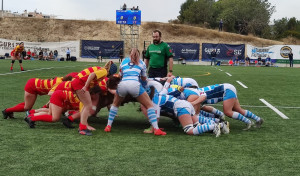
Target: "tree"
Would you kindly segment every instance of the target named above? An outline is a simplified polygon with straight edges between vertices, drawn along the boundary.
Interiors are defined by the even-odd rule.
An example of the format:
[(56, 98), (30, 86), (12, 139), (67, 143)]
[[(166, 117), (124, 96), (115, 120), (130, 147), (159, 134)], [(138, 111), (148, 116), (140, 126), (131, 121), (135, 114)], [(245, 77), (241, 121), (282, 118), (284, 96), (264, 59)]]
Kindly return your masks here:
[(199, 0), (195, 1), (191, 0), (187, 0), (187, 2), (183, 4), (182, 4), (180, 12), (179, 20), (183, 23), (195, 24), (199, 24), (210, 23), (211, 19), (212, 19), (213, 13), (212, 7), (214, 2), (214, 0)]
[(243, 32), (246, 34), (249, 32), (253, 33), (257, 35), (261, 35), (266, 27), (267, 27), (271, 16), (276, 8), (270, 4), (267, 0), (222, 0), (215, 3), (219, 4), (216, 6), (221, 6), (222, 8), (218, 17), (223, 19), (225, 24), (224, 26), (228, 32), (236, 32), (240, 33)]
[(213, 0), (188, 0), (181, 5), (180, 15), (178, 17), (181, 23), (200, 24), (209, 23), (210, 27), (217, 28), (219, 19), (223, 19), (224, 23), (224, 27), (226, 31), (231, 32), (235, 32), (243, 34), (250, 32), (261, 36), (267, 31), (269, 20), (275, 9), (267, 0), (221, 0), (217, 1)]

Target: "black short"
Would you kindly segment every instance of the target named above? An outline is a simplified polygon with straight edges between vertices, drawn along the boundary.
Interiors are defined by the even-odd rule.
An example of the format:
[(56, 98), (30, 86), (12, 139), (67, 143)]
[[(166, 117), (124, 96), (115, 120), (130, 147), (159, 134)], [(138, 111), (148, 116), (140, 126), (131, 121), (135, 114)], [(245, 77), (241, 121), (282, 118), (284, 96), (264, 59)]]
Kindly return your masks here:
[(166, 67), (158, 68), (154, 68), (150, 67), (148, 73), (149, 78), (162, 77), (166, 77), (168, 73), (167, 69)]

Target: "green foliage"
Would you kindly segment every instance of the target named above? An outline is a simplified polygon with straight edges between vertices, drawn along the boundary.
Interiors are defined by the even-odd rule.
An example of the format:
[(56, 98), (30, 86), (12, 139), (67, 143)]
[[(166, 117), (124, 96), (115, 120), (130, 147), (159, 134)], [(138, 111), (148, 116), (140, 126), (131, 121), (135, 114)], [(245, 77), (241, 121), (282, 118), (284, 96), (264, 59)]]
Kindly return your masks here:
[[(15, 113), (16, 119), (6, 119), (0, 118), (0, 147), (0, 154), (1, 175), (99, 175), (225, 175), (251, 175), (255, 176), (262, 175), (298, 175), (299, 171), (300, 151), (299, 144), (300, 136), (299, 127), (299, 95), (300, 69), (256, 67), (237, 67), (221, 66), (222, 71), (209, 66), (189, 65), (185, 66), (179, 65), (174, 65), (174, 74), (186, 77), (192, 77), (202, 86), (225, 82), (233, 84), (237, 89), (239, 101), (243, 107), (264, 118), (265, 122), (261, 129), (252, 128), (248, 131), (243, 131), (244, 124), (236, 120), (226, 118), (230, 121), (231, 133), (215, 138), (213, 134), (208, 133), (200, 136), (189, 136), (183, 133), (182, 129), (175, 127), (170, 119), (162, 117), (159, 124), (168, 134), (163, 137), (157, 137), (150, 134), (143, 134), (143, 129), (150, 125), (144, 116), (136, 110), (138, 106), (131, 103), (121, 107), (113, 125), (112, 133), (105, 133), (103, 130), (107, 122), (108, 113), (106, 109), (101, 110), (97, 118), (90, 118), (88, 123), (98, 129), (90, 137), (78, 135), (77, 129), (66, 129), (60, 122), (54, 123), (37, 122), (36, 129), (29, 129), (23, 118), (26, 113)], [(62, 76), (70, 72), (79, 71), (89, 66), (100, 65), (96, 63), (24, 61), (24, 68), (28, 70), (43, 68), (51, 68), (42, 71), (38, 70), (16, 74), (0, 75), (1, 84), (0, 91), (0, 110), (10, 107), (23, 101), (24, 92), (23, 88), (27, 80), (34, 77), (45, 78), (56, 76)], [(261, 97), (273, 105), (290, 118), (289, 120), (284, 120), (273, 111), (260, 102)], [(10, 60), (0, 60), (0, 74), (9, 73)], [(39, 96), (34, 108), (39, 108), (49, 100), (49, 96)], [(248, 90), (243, 88), (236, 81), (237, 79), (248, 86)], [(18, 64), (14, 63), (15, 73), (19, 70)], [(222, 105), (218, 103), (215, 107), (222, 110)], [(232, 74), (231, 78), (225, 72)], [(298, 107), (298, 108), (283, 108), (285, 107)]]
[(178, 18), (182, 23), (198, 24), (202, 24), (207, 23), (213, 28), (218, 27), (218, 21), (223, 18), (224, 24), (224, 28), (229, 32), (235, 32), (243, 34), (247, 34), (250, 32), (261, 36), (264, 32), (268, 26), (269, 21), (270, 17), (274, 11), (275, 7), (271, 5), (268, 1), (262, 0), (222, 0), (218, 1), (208, 0), (202, 0), (194, 1), (188, 0), (181, 6), (180, 15)]
[(300, 39), (300, 21), (299, 21), (294, 17), (289, 19), (287, 18), (283, 18), (278, 20), (274, 20), (274, 24), (273, 29), (274, 38), (279, 39), (284, 38), (290, 36)]

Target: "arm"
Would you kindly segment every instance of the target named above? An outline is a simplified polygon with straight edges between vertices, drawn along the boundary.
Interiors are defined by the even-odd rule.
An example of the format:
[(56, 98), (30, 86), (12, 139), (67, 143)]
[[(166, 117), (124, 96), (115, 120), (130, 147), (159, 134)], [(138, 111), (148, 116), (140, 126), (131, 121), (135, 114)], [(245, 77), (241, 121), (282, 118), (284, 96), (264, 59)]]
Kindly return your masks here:
[(206, 99), (206, 96), (202, 95), (198, 97), (195, 101), (191, 102), (191, 103), (193, 106), (201, 103)]
[(85, 85), (82, 89), (82, 90), (87, 91), (92, 80), (94, 80), (96, 78), (96, 74), (95, 73), (91, 73), (88, 78), (85, 84)]
[(169, 71), (167, 75), (169, 77), (173, 75), (172, 73), (173, 71), (173, 57), (170, 57), (169, 60)]
[(149, 65), (149, 61), (146, 57), (145, 62), (147, 69)]

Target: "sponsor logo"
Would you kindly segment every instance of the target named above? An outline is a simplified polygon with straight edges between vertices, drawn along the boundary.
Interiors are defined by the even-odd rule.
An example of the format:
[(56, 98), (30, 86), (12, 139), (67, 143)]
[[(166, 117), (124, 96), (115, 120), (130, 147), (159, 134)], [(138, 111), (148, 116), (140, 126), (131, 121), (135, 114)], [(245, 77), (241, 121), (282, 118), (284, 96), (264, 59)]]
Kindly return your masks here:
[(281, 57), (286, 58), (288, 58), (288, 54), (293, 50), (288, 46), (284, 46), (280, 49), (280, 53)]
[(86, 46), (85, 45), (84, 50), (99, 50), (100, 48), (101, 47), (91, 46)]

